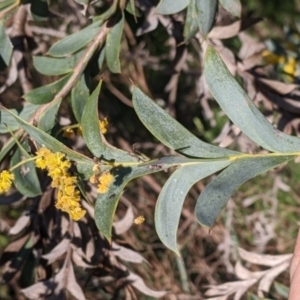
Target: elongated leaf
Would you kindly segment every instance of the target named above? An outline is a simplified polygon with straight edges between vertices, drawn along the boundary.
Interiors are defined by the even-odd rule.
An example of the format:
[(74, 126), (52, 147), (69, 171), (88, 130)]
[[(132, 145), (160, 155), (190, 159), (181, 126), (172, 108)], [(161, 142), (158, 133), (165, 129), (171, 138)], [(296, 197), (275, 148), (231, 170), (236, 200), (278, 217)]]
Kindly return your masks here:
[(119, 0), (113, 0), (113, 2), (110, 6), (109, 9), (102, 14), (97, 16), (93, 17), (93, 21), (95, 22), (99, 21), (103, 21), (108, 19), (115, 13), (119, 3)]
[(106, 49), (104, 45), (100, 51), (97, 62), (98, 62), (98, 66), (99, 70), (102, 70), (102, 68), (104, 61), (105, 57), (105, 53)]
[(278, 282), (274, 282), (274, 286), (276, 291), (277, 291), (278, 294), (286, 299), (288, 299), (289, 291), (289, 287), (286, 286)]
[(63, 57), (72, 54), (85, 47), (92, 40), (99, 30), (100, 26), (102, 22), (98, 21), (75, 33), (70, 35), (58, 42), (53, 45), (52, 45), (47, 54), (54, 57)]
[(74, 115), (75, 115), (77, 121), (80, 123), (81, 121), (82, 114), (88, 98), (89, 98), (89, 91), (88, 87), (86, 83), (85, 74), (82, 74), (82, 75), (79, 82), (73, 87), (71, 94), (71, 103)]
[(240, 0), (219, 0), (220, 5), (231, 14), (234, 16), (239, 17), (241, 17), (241, 12), (242, 8)]
[(44, 146), (54, 152), (61, 152), (65, 153), (68, 158), (77, 162), (78, 162), (89, 165), (94, 165), (91, 159), (79, 153), (78, 153), (67, 147), (56, 139), (50, 135), (39, 129), (31, 125), (11, 112), (8, 112), (15, 117), (17, 121), (21, 124), (22, 128), (39, 144)]
[(209, 46), (206, 51), (205, 60), (204, 72), (207, 83), (212, 94), (221, 107), (232, 121), (250, 138), (261, 146), (270, 151), (277, 152), (300, 152), (300, 140), (299, 138), (287, 135), (274, 128), (257, 108), (239, 84), (231, 74), (217, 52), (213, 47)]
[(200, 30), (201, 34), (205, 37), (208, 34), (212, 27), (215, 19), (215, 16), (217, 8), (217, 0), (196, 0), (196, 8), (198, 12), (198, 23)]
[(185, 40), (188, 40), (194, 37), (198, 31), (199, 29), (198, 16), (196, 6), (196, 0), (190, 0), (187, 10), (186, 19), (185, 18), (184, 29), (184, 33)]
[(52, 129), (57, 122), (57, 113), (61, 103), (62, 99), (57, 99), (59, 100), (55, 101), (49, 105), (49, 106), (40, 116), (38, 122), (38, 128), (45, 132), (50, 133)]
[(218, 161), (214, 161), (197, 163), (180, 167), (179, 169), (175, 171), (165, 184), (157, 200), (155, 212), (155, 226), (158, 235), (164, 245), (179, 255), (180, 255), (177, 246), (177, 231), (183, 204), (187, 194), (190, 189), (195, 183), (229, 165), (232, 161), (228, 160)]
[(292, 156), (267, 156), (263, 157), (245, 158), (233, 163), (214, 179), (205, 189), (201, 194), (197, 202), (195, 210), (197, 218), (200, 224), (207, 227), (211, 227), (233, 193), (237, 188), (245, 182), (254, 177), (276, 167), (277, 166), (293, 158)]
[(185, 128), (175, 120), (153, 101), (148, 97), (138, 88), (134, 86), (133, 97), (133, 102), (134, 108), (138, 116), (147, 129), (159, 140), (168, 147), (177, 151), (183, 154), (195, 157), (210, 158), (226, 157), (239, 154), (239, 152), (233, 151), (208, 144), (200, 140), (192, 134)]
[(187, 7), (189, 3), (189, 0), (175, 0), (177, 1), (169, 0), (161, 0), (159, 4), (156, 9), (156, 13), (165, 15), (174, 14), (180, 11), (181, 11)]
[(2, 59), (6, 66), (9, 66), (12, 55), (13, 49), (13, 47), (8, 36), (7, 35), (5, 31), (4, 20), (1, 20), (0, 23), (0, 60)]
[(137, 17), (141, 17), (141, 13), (139, 9), (135, 7), (135, 1), (133, 0), (129, 0), (131, 1), (128, 1), (125, 10), (126, 8), (126, 11), (133, 15), (134, 18), (137, 23)]
[(103, 143), (99, 126), (98, 109), (98, 99), (102, 83), (102, 81), (100, 81), (97, 87), (93, 92), (89, 98), (84, 108), (81, 120), (82, 121), (81, 125), (82, 125), (83, 136), (87, 146), (93, 154), (97, 157), (101, 157), (105, 151), (106, 145)]
[(43, 86), (32, 90), (23, 96), (25, 100), (34, 104), (44, 104), (49, 102), (52, 101), (55, 96), (65, 85), (68, 81), (72, 75), (74, 73), (71, 73), (66, 76), (53, 83), (46, 85)]
[[(18, 191), (23, 195), (27, 197), (34, 197), (42, 194), (42, 193), (34, 162), (30, 161), (17, 168), (12, 171), (15, 177), (14, 184)], [(22, 149), (17, 148), (14, 154), (11, 159), (10, 163), (10, 167), (12, 167), (19, 163), (23, 159), (21, 158), (27, 159), (31, 157), (28, 153), (20, 150)], [(27, 152), (29, 149), (28, 141), (26, 140), (22, 145)]]
[(114, 25), (112, 29), (107, 36), (106, 43), (106, 52), (105, 50), (106, 59), (108, 67), (112, 73), (120, 73), (121, 69), (119, 57), (121, 46), (121, 41), (124, 25), (124, 16), (122, 13), (122, 17), (118, 22), (118, 23)]
[(116, 178), (114, 183), (110, 187), (107, 193), (103, 194), (99, 194), (96, 200), (95, 209), (95, 221), (98, 229), (105, 237), (111, 243), (111, 236), (113, 220), (118, 202), (124, 188), (130, 180), (143, 175), (149, 174), (160, 171), (161, 169), (157, 170), (149, 167), (148, 165), (144, 166), (140, 166), (126, 167), (121, 167), (113, 169), (111, 172)]
[[(0, 110), (0, 133), (6, 133), (10, 131), (14, 131), (18, 129), (19, 129), (20, 125), (17, 121), (10, 113), (5, 110)], [(19, 112), (19, 117), (25, 120), (28, 120), (33, 114), (37, 109), (39, 106), (37, 105), (29, 104), (25, 106), (24, 106), (20, 113)], [(15, 114), (18, 114), (17, 110), (13, 109), (12, 110), (8, 110)]]
[(8, 7), (13, 5), (14, 3), (15, 5), (16, 0), (7, 0), (5, 1), (1, 1), (0, 4), (0, 10), (4, 10), (5, 8), (9, 8)]
[(103, 158), (106, 160), (123, 161), (136, 161), (136, 158), (126, 152), (116, 148), (110, 147), (102, 141), (102, 135), (99, 127), (98, 110), (98, 96), (100, 92), (101, 82), (100, 82), (97, 87), (91, 95), (88, 100), (84, 109), (82, 116), (81, 121), (83, 136), (87, 146), (94, 155), (99, 158)]
[(39, 72), (45, 75), (61, 75), (66, 74), (72, 71), (77, 63), (79, 61), (83, 54), (84, 50), (78, 52), (70, 57), (64, 58), (55, 58), (39, 56), (34, 56), (33, 58), (33, 62), (34, 66), (37, 70)]

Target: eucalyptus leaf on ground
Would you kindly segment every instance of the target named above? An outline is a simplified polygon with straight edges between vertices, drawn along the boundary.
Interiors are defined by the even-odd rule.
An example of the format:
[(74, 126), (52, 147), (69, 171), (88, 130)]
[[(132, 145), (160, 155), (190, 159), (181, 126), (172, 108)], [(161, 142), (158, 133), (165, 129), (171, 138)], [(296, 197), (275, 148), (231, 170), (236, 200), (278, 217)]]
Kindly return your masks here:
[(231, 161), (227, 159), (224, 160), (216, 161), (201, 162), (183, 165), (171, 175), (163, 187), (160, 193), (156, 204), (155, 215), (155, 225), (158, 236), (164, 245), (179, 255), (179, 251), (177, 247), (177, 231), (183, 204), (189, 190), (195, 183), (229, 165)]
[(231, 74), (218, 53), (213, 47), (208, 46), (205, 57), (205, 61), (204, 72), (206, 81), (212, 94), (221, 107), (231, 120), (236, 125), (251, 139), (269, 151), (289, 153), (300, 151), (300, 138), (287, 135), (273, 127), (263, 115), (256, 107), (252, 101), (240, 85)]
[(293, 156), (270, 156), (260, 157), (242, 158), (233, 163), (217, 176), (211, 183), (207, 185), (197, 201), (195, 212), (198, 220), (200, 224), (206, 227), (212, 227), (214, 224), (218, 216), (235, 190), (244, 183), (250, 179), (271, 169), (294, 158)]

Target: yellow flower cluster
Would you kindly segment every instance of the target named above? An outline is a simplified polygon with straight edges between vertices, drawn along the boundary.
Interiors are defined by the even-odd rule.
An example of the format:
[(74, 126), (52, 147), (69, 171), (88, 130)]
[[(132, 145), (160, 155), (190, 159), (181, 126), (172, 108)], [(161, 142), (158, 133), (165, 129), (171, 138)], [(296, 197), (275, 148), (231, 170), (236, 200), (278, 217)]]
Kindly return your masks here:
[(6, 170), (5, 170), (0, 173), (0, 194), (5, 192), (9, 190), (12, 184), (12, 182), (14, 179), (14, 175), (8, 171)]
[(59, 152), (53, 153), (49, 149), (42, 147), (37, 152), (37, 158), (35, 163), (38, 168), (45, 169), (48, 171), (48, 175), (52, 178), (52, 182), (51, 186), (58, 189), (57, 200), (55, 206), (63, 211), (68, 213), (71, 219), (76, 220), (76, 221), (80, 219), (85, 215), (86, 211), (80, 207), (80, 193), (76, 188), (76, 184), (77, 180), (75, 176), (71, 176), (68, 170), (71, 166), (71, 162), (65, 159), (65, 154)]
[(271, 65), (279, 64), (283, 64), (285, 61), (285, 57), (283, 55), (279, 55), (275, 54), (268, 50), (264, 50), (262, 53), (262, 56), (266, 64), (273, 64)]
[[(82, 136), (82, 128), (80, 124), (75, 125), (64, 127), (64, 131), (63, 136), (67, 138), (70, 138), (74, 133), (74, 128), (77, 128), (77, 134)], [(104, 120), (99, 120), (99, 128), (102, 134), (106, 134), (108, 129), (108, 125), (109, 125), (107, 118), (102, 119)]]
[(144, 216), (138, 216), (138, 217), (134, 219), (134, 224), (139, 225), (141, 225), (145, 220)]
[(114, 182), (115, 178), (110, 172), (106, 171), (99, 175), (100, 174), (96, 174), (100, 171), (95, 168), (95, 174), (90, 177), (90, 182), (94, 184), (97, 183), (98, 183), (98, 190), (97, 188), (98, 193), (103, 194), (107, 192), (111, 184)]
[(107, 118), (104, 118), (101, 122), (99, 119), (99, 125), (101, 133), (103, 134), (107, 133), (109, 123), (108, 122)]
[(292, 57), (286, 57), (282, 55), (278, 55), (268, 50), (264, 50), (262, 53), (262, 56), (266, 64), (275, 65), (282, 65), (282, 69), (286, 74), (291, 75), (294, 77), (298, 77), (299, 76), (298, 63), (296, 58)]
[(99, 192), (97, 193), (106, 193), (108, 190), (110, 186), (114, 181), (115, 178), (114, 177), (110, 172), (105, 172), (98, 178), (99, 182), (97, 191)]

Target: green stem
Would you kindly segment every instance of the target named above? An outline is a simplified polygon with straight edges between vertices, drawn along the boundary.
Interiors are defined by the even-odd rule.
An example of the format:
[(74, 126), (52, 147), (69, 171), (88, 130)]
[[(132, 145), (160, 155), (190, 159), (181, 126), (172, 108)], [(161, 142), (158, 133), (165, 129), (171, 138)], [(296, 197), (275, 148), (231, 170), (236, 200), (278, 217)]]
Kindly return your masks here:
[(33, 156), (35, 157), (31, 157), (25, 160), (23, 160), (14, 166), (9, 169), (9, 171), (12, 171), (21, 166), (24, 164), (28, 163), (27, 162), (33, 161), (38, 158), (36, 157), (38, 156)]

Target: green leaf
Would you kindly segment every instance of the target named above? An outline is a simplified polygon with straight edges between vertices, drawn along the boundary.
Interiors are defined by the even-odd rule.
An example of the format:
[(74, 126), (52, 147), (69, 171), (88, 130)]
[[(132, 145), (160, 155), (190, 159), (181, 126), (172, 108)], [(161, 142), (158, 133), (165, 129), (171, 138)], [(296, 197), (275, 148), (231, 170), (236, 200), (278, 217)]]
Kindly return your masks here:
[(82, 116), (81, 121), (83, 136), (87, 146), (90, 150), (96, 157), (106, 159), (104, 160), (123, 161), (136, 161), (136, 158), (126, 152), (113, 147), (111, 147), (104, 143), (101, 132), (100, 133), (98, 114), (98, 98), (102, 82), (99, 82), (98, 86), (91, 95), (88, 100), (84, 109)]
[(74, 53), (83, 48), (90, 42), (91, 42), (99, 30), (100, 26), (103, 23), (100, 21), (98, 21), (77, 32), (66, 37), (60, 41), (52, 45), (47, 54), (54, 57), (64, 57)]
[(105, 56), (106, 49), (104, 45), (100, 51), (97, 62), (98, 62), (98, 66), (99, 70), (102, 70), (102, 68), (106, 54)]
[(169, 115), (160, 107), (140, 90), (136, 87), (134, 87), (133, 96), (133, 102), (134, 108), (138, 116), (147, 129), (159, 140), (168, 147), (175, 150), (180, 153), (194, 157), (211, 158), (226, 157), (239, 154), (239, 152), (233, 151), (208, 144), (200, 140), (191, 133)]
[(294, 157), (291, 156), (267, 156), (263, 157), (245, 158), (240, 159), (233, 163), (221, 173), (210, 183), (207, 186), (201, 194), (197, 202), (195, 210), (197, 219), (198, 219), (199, 223), (206, 227), (212, 227), (216, 219), (226, 204), (228, 200), (236, 189), (245, 182), (254, 177), (276, 167), (277, 166), (288, 161)]
[(185, 40), (189, 40), (195, 36), (199, 29), (198, 20), (198, 16), (196, 6), (196, 0), (190, 0), (190, 2), (188, 6), (187, 11), (186, 17), (184, 25), (184, 33), (183, 33)]
[(35, 104), (44, 104), (48, 103), (53, 100), (53, 99), (58, 92), (63, 88), (73, 74), (74, 73), (71, 73), (66, 76), (62, 78), (57, 81), (52, 83), (32, 90), (23, 96), (24, 99), (29, 102)]
[[(15, 131), (19, 129), (20, 125), (12, 115), (6, 110), (1, 109), (0, 112), (0, 133), (7, 133), (10, 131)], [(28, 120), (38, 108), (40, 106), (38, 105), (29, 104), (25, 106), (24, 106), (19, 114), (19, 117), (25, 120)], [(17, 110), (13, 109), (10, 110), (13, 114), (18, 114)]]
[(184, 165), (174, 172), (165, 184), (157, 200), (155, 212), (155, 226), (158, 235), (164, 245), (179, 255), (179, 251), (177, 247), (177, 231), (183, 204), (187, 194), (190, 189), (195, 183), (229, 165), (232, 161), (228, 160), (224, 160), (222, 161), (218, 161), (200, 162), (189, 165)]
[(126, 8), (126, 11), (133, 15), (134, 18), (137, 23), (137, 17), (141, 17), (142, 15), (141, 11), (135, 6), (135, 0), (131, 0), (129, 1), (128, 1), (125, 10)]
[(106, 41), (106, 49), (105, 53), (106, 57), (107, 65), (109, 69), (112, 73), (121, 73), (121, 69), (119, 57), (121, 45), (121, 41), (124, 25), (124, 16), (122, 13), (122, 16), (118, 22), (113, 27), (109, 33), (108, 33)]
[(50, 133), (52, 129), (57, 122), (57, 113), (59, 109), (62, 99), (60, 98), (50, 104), (47, 108), (40, 116), (38, 122), (38, 128), (45, 132), (46, 132)]
[(74, 115), (75, 115), (76, 120), (80, 123), (81, 123), (81, 119), (83, 112), (85, 106), (88, 98), (89, 98), (89, 89), (86, 82), (86, 78), (85, 74), (82, 74), (79, 81), (77, 83), (73, 88), (71, 92), (71, 103)]
[(39, 22), (41, 21), (45, 21), (47, 20), (49, 15), (49, 11), (48, 7), (47, 0), (31, 0), (31, 7), (30, 7), (32, 15), (34, 20)]
[[(35, 165), (33, 161), (30, 161), (17, 168), (12, 171), (15, 177), (14, 184), (18, 191), (23, 195), (27, 197), (34, 197), (42, 194), (42, 192), (39, 181), (36, 171)], [(10, 164), (11, 168), (23, 160), (24, 159), (32, 158), (26, 151), (31, 151), (27, 139), (22, 145), (25, 151), (23, 151), (19, 148), (17, 148), (14, 154), (11, 159)]]
[[(2, 161), (9, 152), (14, 146), (16, 142), (15, 141), (15, 140), (11, 138), (11, 139), (8, 140), (1, 149), (0, 154), (0, 162)], [(15, 133), (15, 138), (19, 138), (21, 135), (21, 134), (20, 132), (17, 136)]]
[(274, 282), (274, 286), (277, 293), (281, 296), (286, 299), (288, 299), (289, 291), (289, 287), (286, 286), (278, 282)]
[(265, 300), (267, 299), (262, 299), (252, 293), (248, 292), (247, 295), (247, 300)]
[(4, 10), (5, 8), (9, 8), (8, 7), (13, 5), (14, 3), (15, 5), (16, 0), (9, 0), (5, 1), (1, 1), (0, 4), (0, 10)]
[(218, 53), (213, 47), (209, 46), (206, 52), (205, 59), (204, 72), (207, 83), (212, 94), (221, 107), (231, 120), (236, 125), (251, 139), (269, 151), (278, 152), (300, 152), (300, 140), (299, 138), (287, 135), (274, 128), (257, 108), (239, 84), (231, 74), (222, 60)]
[(93, 17), (93, 22), (102, 21), (104, 21), (108, 19), (116, 12), (119, 2), (119, 0), (113, 0), (113, 3), (111, 4), (109, 9), (102, 14), (97, 16)]
[(5, 30), (4, 20), (1, 20), (0, 23), (0, 60), (2, 59), (5, 65), (9, 67), (13, 51), (13, 47), (11, 43), (9, 38), (6, 33)]
[(196, 0), (196, 7), (198, 14), (198, 23), (201, 34), (205, 37), (208, 34), (212, 27), (215, 19), (215, 16), (217, 8), (217, 0)]
[(39, 144), (44, 146), (54, 152), (60, 152), (65, 153), (68, 158), (69, 159), (73, 160), (79, 163), (84, 163), (89, 165), (93, 164), (93, 161), (89, 158), (79, 153), (78, 153), (67, 147), (56, 139), (50, 135), (39, 129), (31, 125), (16, 115), (11, 112), (9, 112), (21, 125), (24, 130)]
[(189, 3), (189, 0), (175, 0), (177, 1), (171, 0), (161, 0), (159, 4), (156, 9), (156, 13), (165, 15), (174, 14), (181, 11), (187, 7)]
[(88, 5), (90, 1), (91, 0), (75, 0), (76, 3), (83, 5)]
[(240, 0), (219, 0), (220, 5), (231, 14), (236, 17), (241, 17), (241, 14), (242, 8)]
[(85, 50), (82, 50), (73, 55), (73, 56), (65, 58), (55, 58), (39, 56), (33, 56), (33, 63), (36, 70), (42, 74), (47, 75), (61, 75), (66, 74), (74, 70), (74, 69), (76, 65), (83, 55), (83, 54)]
[(112, 230), (113, 220), (118, 202), (124, 188), (130, 180), (134, 179), (134, 178), (160, 171), (149, 167), (149, 165), (138, 165), (136, 166), (128, 167), (122, 166), (112, 169), (111, 172), (115, 177), (115, 181), (109, 188), (108, 192), (104, 194), (99, 194), (96, 200), (95, 209), (95, 220), (97, 227), (99, 230), (110, 243), (111, 241), (111, 234)]

